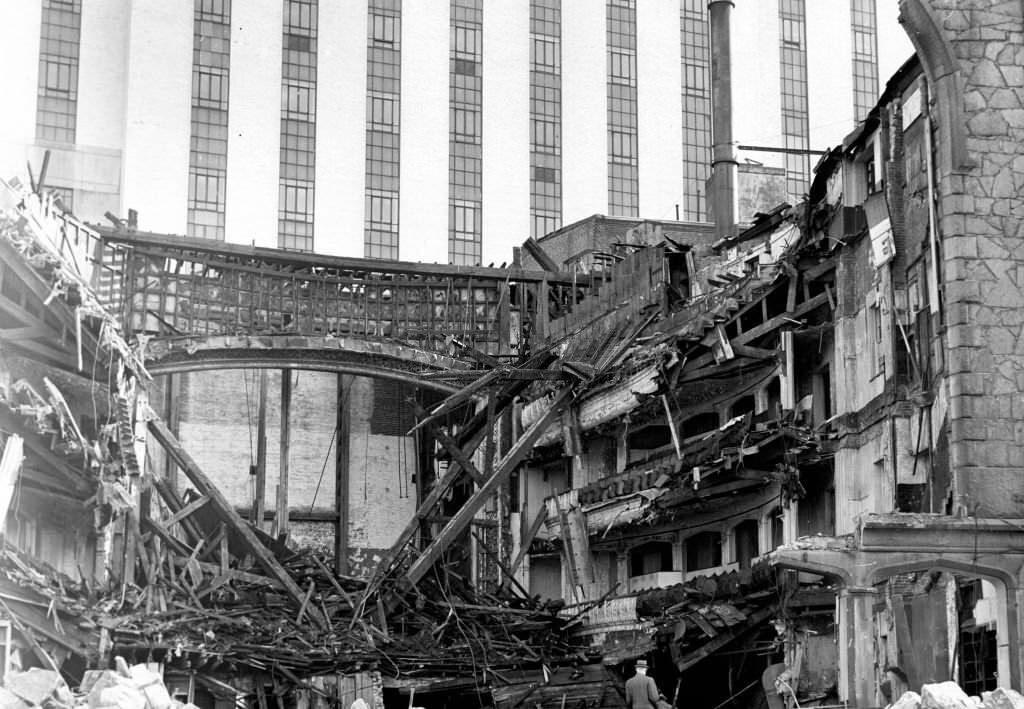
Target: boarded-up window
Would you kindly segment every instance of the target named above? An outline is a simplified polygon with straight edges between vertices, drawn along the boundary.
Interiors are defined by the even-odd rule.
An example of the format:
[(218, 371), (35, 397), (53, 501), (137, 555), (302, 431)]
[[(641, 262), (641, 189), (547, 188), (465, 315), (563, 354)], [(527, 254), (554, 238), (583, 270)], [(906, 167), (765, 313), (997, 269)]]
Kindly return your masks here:
[(381, 379), (373, 379), (373, 403), (370, 421), (370, 433), (377, 435), (402, 436), (408, 433), (415, 423), (415, 419), (411, 405), (407, 399), (414, 394), (414, 389), (410, 386), (397, 382)]

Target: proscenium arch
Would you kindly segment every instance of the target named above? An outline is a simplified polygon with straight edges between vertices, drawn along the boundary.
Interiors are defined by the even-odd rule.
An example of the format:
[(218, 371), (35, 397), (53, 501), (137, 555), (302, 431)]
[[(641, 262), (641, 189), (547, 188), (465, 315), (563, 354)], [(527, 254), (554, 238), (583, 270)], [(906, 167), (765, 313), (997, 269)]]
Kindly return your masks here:
[(453, 394), (462, 388), (442, 381), (424, 379), (416, 374), (386, 368), (308, 359), (293, 360), (252, 357), (224, 359), (206, 358), (147, 363), (146, 371), (152, 375), (160, 375), (180, 373), (237, 369), (268, 369), (275, 370), (288, 369), (326, 372), (389, 380), (445, 394)]
[(471, 363), (446, 355), (431, 352), (398, 342), (369, 340), (358, 338), (316, 337), (285, 335), (267, 336), (217, 336), (204, 337), (164, 337), (147, 340), (142, 350), (146, 368), (152, 374), (161, 374), (228, 369), (293, 369), (331, 372), (391, 380), (444, 393), (451, 393), (461, 388), (456, 384), (424, 377), (424, 373), (471, 372)]

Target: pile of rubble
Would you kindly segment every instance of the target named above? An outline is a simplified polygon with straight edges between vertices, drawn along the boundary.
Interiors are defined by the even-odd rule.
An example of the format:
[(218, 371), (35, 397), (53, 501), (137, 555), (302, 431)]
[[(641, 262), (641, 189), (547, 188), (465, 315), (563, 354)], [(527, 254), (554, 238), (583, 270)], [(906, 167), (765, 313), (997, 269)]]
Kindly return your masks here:
[(913, 691), (907, 691), (892, 704), (888, 709), (1024, 709), (1024, 696), (1015, 690), (1001, 687), (989, 692), (982, 692), (980, 697), (967, 695), (959, 685), (951, 681), (923, 685), (920, 694)]
[(116, 660), (116, 670), (91, 670), (86, 672), (80, 687), (72, 692), (58, 672), (36, 668), (23, 672), (11, 672), (6, 675), (0, 693), (0, 708), (5, 709), (29, 709), (40, 707), (47, 709), (197, 709), (194, 705), (184, 703), (172, 698), (164, 685), (160, 674), (143, 664), (130, 666), (119, 656)]

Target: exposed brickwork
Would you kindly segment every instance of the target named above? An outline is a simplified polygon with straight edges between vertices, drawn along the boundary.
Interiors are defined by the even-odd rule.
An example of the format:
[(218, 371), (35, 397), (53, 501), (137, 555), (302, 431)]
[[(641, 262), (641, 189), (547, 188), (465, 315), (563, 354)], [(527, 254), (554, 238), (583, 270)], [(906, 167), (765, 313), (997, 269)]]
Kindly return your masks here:
[[(937, 125), (937, 140), (950, 142), (947, 150), (938, 150), (938, 208), (943, 254), (942, 280), (944, 293), (950, 415), (951, 465), (956, 475), (957, 503), (982, 516), (1021, 516), (1024, 512), (1024, 198), (1024, 62), (1024, 5), (1018, 0), (904, 0), (902, 8), (915, 4), (924, 9), (946, 42), (917, 41), (930, 56), (924, 56), (926, 66), (950, 66), (956, 71), (946, 76), (931, 76), (939, 100), (958, 95), (948, 88), (959, 81), (962, 114), (946, 109)], [(943, 49), (952, 51), (952, 58), (940, 56)]]
[[(350, 411), (349, 454), (349, 571), (356, 576), (372, 571), (385, 549), (389, 548), (415, 511), (416, 450), (413, 438), (371, 434), (370, 427), (374, 403), (373, 379), (353, 378), (350, 390), (343, 398)], [(249, 466), (255, 455), (259, 373), (252, 370), (226, 370), (214, 372), (195, 372), (184, 377), (180, 399), (181, 414), (180, 440), (233, 504), (248, 508), (253, 494)], [(293, 374), (292, 421), (289, 497), (289, 507), (327, 511), (335, 510), (336, 452), (331, 444), (336, 425), (337, 375), (302, 370)], [(280, 372), (272, 371), (268, 376), (267, 437), (267, 509), (273, 509), (278, 475), (280, 415)], [(296, 545), (313, 547), (325, 553), (333, 553), (334, 527), (329, 521), (292, 524), (292, 540)]]

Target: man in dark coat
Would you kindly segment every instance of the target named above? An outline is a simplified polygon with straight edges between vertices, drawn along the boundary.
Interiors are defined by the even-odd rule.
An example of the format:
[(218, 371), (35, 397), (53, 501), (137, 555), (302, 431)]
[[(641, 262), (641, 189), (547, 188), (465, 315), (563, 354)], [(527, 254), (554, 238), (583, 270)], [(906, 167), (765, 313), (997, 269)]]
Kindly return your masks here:
[(655, 680), (647, 675), (647, 664), (645, 660), (637, 660), (635, 668), (636, 674), (625, 683), (626, 704), (628, 709), (658, 709), (659, 691)]

